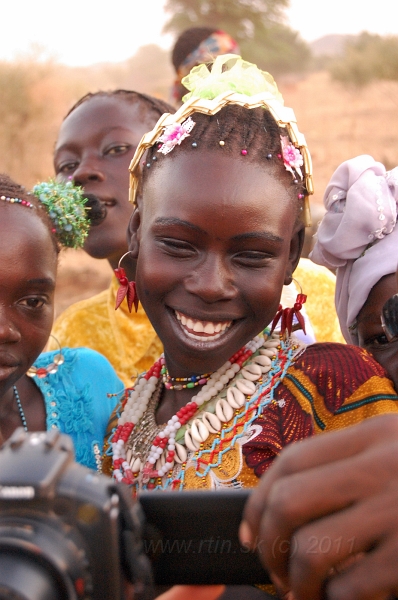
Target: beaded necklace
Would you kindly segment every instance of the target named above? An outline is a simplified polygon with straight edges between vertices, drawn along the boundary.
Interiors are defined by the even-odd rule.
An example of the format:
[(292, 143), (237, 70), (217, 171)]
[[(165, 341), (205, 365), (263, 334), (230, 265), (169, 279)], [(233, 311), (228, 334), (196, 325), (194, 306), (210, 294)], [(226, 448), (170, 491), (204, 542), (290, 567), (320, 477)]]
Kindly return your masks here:
[[(257, 336), (214, 373), (200, 391), (164, 425), (156, 425), (155, 413), (162, 389), (161, 373), (163, 364), (162, 356), (139, 380), (134, 389), (129, 390), (111, 442), (115, 479), (142, 489), (182, 489), (184, 482), (184, 473), (188, 458), (194, 461), (197, 476), (204, 477), (210, 469), (220, 464), (223, 454), (241, 437), (245, 434), (253, 421), (262, 411), (265, 405), (271, 402), (278, 383), (290, 365), (299, 346), (290, 339), (282, 341), (275, 335)], [(210, 448), (204, 449), (203, 444), (211, 434), (216, 434)]]
[(28, 430), (27, 423), (25, 415), (20, 398), (16, 385), (14, 385), (13, 388), (14, 394), (15, 396), (18, 409), (22, 423), (23, 427), (26, 433)]

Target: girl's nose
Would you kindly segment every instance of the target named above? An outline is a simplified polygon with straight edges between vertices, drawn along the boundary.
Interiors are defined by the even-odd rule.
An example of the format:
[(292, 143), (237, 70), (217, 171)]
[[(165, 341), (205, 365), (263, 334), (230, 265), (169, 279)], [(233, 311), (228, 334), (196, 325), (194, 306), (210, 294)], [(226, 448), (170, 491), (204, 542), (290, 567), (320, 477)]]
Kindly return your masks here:
[(105, 176), (102, 170), (98, 161), (92, 157), (92, 158), (83, 159), (79, 164), (73, 174), (72, 178), (75, 185), (83, 186), (90, 182), (101, 182), (105, 180)]
[(209, 254), (204, 262), (194, 270), (186, 282), (186, 288), (189, 292), (198, 296), (206, 302), (209, 303), (234, 299), (237, 294), (237, 289), (234, 283), (233, 276), (230, 269), (223, 258), (215, 254)]
[(15, 325), (6, 317), (5, 310), (0, 307), (0, 344), (11, 343), (20, 341), (21, 335), (19, 331)]

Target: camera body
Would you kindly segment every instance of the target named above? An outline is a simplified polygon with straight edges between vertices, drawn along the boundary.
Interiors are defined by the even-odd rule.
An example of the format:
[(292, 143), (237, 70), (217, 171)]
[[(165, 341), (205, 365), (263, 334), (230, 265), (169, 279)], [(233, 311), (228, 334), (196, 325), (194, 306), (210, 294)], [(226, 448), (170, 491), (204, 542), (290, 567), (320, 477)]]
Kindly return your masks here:
[(135, 583), (135, 598), (151, 598), (150, 562), (142, 551), (142, 513), (139, 503), (132, 503), (128, 488), (117, 485), (111, 480), (75, 463), (72, 439), (55, 431), (26, 434), (20, 427), (0, 450), (0, 598), (10, 600), (101, 600), (115, 600), (124, 598), (124, 582), (126, 578)]
[(269, 583), (269, 578), (259, 560), (257, 553), (241, 546), (238, 539), (238, 530), (244, 506), (250, 492), (246, 490), (174, 492), (147, 492), (140, 495), (138, 503), (133, 501), (128, 487), (75, 463), (72, 439), (56, 430), (26, 434), (20, 427), (0, 449), (0, 600), (126, 600), (131, 590), (126, 583), (134, 584), (134, 600), (148, 600), (153, 597), (152, 576), (155, 583), (161, 585), (188, 584), (213, 584), (248, 585)]

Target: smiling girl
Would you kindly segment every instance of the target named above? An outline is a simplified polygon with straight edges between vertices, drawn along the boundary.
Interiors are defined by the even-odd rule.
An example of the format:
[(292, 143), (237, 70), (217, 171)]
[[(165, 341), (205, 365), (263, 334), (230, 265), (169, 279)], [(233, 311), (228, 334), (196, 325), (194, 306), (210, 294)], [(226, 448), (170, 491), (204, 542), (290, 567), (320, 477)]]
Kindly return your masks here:
[[(175, 489), (252, 487), (286, 444), (327, 430), (340, 428), (382, 412), (397, 412), (397, 397), (383, 369), (362, 349), (336, 344), (315, 344), (305, 348), (290, 333), (289, 321), (294, 312), (282, 312), (282, 334), (280, 338), (265, 329), (279, 311), (282, 286), (290, 283), (300, 255), (308, 213), (307, 200), (312, 191), (311, 163), (304, 137), (298, 130), (293, 110), (285, 108), (272, 77), (232, 54), (216, 60), (210, 74), (206, 66), (196, 67), (183, 82), (192, 92), (175, 115), (163, 115), (153, 130), (143, 137), (131, 165), (131, 200), (137, 204), (130, 225), (130, 251), (137, 260), (136, 285), (139, 298), (164, 346), (164, 354), (138, 381), (134, 389), (127, 392), (122, 408), (118, 411), (105, 460), (106, 469), (112, 458), (114, 478), (129, 483), (135, 492), (144, 489)], [(293, 311), (298, 315), (306, 296), (299, 294)]]
[[(165, 103), (149, 96), (131, 91), (117, 90), (113, 92), (101, 92), (84, 96), (72, 108), (62, 123), (56, 144), (54, 158), (54, 168), (58, 179), (66, 181), (70, 180), (84, 188), (85, 195), (97, 198), (105, 209), (105, 217), (101, 223), (91, 228), (83, 248), (91, 257), (108, 259), (112, 269), (117, 268), (120, 259), (128, 251), (126, 233), (132, 209), (128, 201), (128, 166), (143, 134), (152, 127), (163, 112), (175, 110)], [(73, 347), (86, 346), (98, 351), (108, 358), (125, 385), (131, 385), (131, 376), (148, 368), (162, 350), (162, 346), (144, 312), (130, 313), (125, 302), (115, 313), (117, 281), (114, 277), (109, 288), (100, 294), (72, 305), (55, 322), (54, 333), (63, 345)], [(135, 263), (126, 256), (122, 265), (133, 277), (135, 270)]]
[(41, 354), (50, 335), (53, 319), (57, 262), (60, 244), (77, 246), (83, 241), (87, 227), (82, 200), (71, 186), (63, 186), (61, 192), (57, 186), (44, 184), (37, 187), (37, 193), (41, 200), (4, 175), (0, 175), (0, 444), (8, 439), (17, 427), (23, 426), (26, 431), (43, 431), (47, 429), (57, 429), (72, 436), (78, 462), (92, 468), (98, 467), (106, 424), (122, 385), (108, 361), (98, 353), (85, 349), (62, 349)]

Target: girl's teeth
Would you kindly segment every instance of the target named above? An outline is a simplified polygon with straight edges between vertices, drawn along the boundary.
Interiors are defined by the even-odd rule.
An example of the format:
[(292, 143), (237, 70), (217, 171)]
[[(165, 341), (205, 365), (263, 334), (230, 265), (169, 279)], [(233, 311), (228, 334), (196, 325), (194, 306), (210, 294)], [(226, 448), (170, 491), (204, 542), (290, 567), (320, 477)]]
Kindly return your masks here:
[[(216, 339), (220, 336), (222, 332), (229, 328), (231, 322), (218, 323), (197, 321), (187, 317), (181, 313), (176, 312), (176, 316), (183, 326), (195, 333), (199, 334), (203, 333), (213, 337), (210, 339)], [(186, 334), (194, 339), (202, 340), (209, 339), (204, 336), (196, 335), (185, 330)]]

